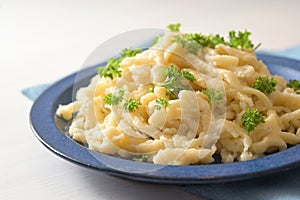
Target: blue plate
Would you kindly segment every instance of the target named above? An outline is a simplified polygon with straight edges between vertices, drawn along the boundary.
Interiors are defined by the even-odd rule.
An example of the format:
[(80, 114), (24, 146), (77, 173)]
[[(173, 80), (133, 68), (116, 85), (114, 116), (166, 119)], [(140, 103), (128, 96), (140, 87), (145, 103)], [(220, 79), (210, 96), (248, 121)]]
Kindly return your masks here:
[[(55, 112), (59, 104), (64, 104), (69, 103), (72, 99), (73, 91), (76, 91), (79, 87), (87, 85), (91, 77), (95, 75), (96, 71), (96, 67), (92, 67), (81, 71), (78, 77), (76, 73), (68, 76), (59, 81), (46, 90), (33, 104), (30, 114), (30, 120), (32, 129), (39, 141), (43, 143), (46, 147), (56, 154), (67, 160), (80, 165), (113, 175), (134, 180), (159, 183), (178, 184), (192, 184), (217, 183), (248, 179), (291, 169), (300, 165), (300, 145), (293, 146), (286, 150), (263, 157), (248, 161), (225, 164), (196, 165), (190, 166), (165, 166), (148, 163), (137, 162), (119, 158), (99, 153), (91, 150), (69, 138), (65, 131), (69, 123), (55, 116)], [(258, 57), (266, 63), (272, 74), (278, 74), (282, 75), (287, 79), (299, 79), (300, 75), (300, 61), (264, 54), (258, 54)], [(76, 83), (74, 89), (74, 82), (76, 78)]]

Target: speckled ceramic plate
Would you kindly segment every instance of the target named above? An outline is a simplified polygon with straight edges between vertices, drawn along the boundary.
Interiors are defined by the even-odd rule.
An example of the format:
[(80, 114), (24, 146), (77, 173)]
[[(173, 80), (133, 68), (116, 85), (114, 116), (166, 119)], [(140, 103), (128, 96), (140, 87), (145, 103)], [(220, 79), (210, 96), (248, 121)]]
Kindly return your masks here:
[[(287, 170), (300, 165), (300, 145), (294, 146), (284, 151), (276, 153), (260, 158), (248, 161), (225, 164), (196, 165), (192, 166), (164, 166), (122, 159), (92, 151), (80, 144), (74, 141), (66, 135), (64, 130), (69, 123), (55, 116), (55, 112), (59, 104), (69, 103), (72, 99), (73, 90), (76, 91), (78, 87), (87, 85), (91, 77), (96, 74), (96, 67), (91, 67), (80, 72), (79, 80), (75, 73), (68, 76), (57, 82), (45, 91), (33, 104), (30, 115), (30, 120), (32, 128), (39, 141), (54, 153), (67, 160), (83, 166), (113, 175), (130, 179), (149, 182), (175, 184), (216, 183), (248, 179)], [(263, 54), (257, 56), (266, 63), (271, 73), (283, 75), (287, 79), (299, 79), (300, 75), (300, 63), (299, 61)], [(76, 86), (74, 89), (74, 83), (76, 76)]]

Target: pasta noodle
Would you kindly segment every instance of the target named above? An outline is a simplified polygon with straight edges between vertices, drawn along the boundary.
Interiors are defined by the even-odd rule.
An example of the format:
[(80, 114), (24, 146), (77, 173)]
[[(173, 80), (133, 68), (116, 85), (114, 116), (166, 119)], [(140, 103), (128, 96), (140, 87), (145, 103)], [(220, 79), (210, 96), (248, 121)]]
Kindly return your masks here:
[[(290, 145), (300, 144), (300, 96), (293, 89), (286, 87), (287, 83), (282, 76), (271, 75), (264, 63), (256, 58), (255, 53), (241, 50), (220, 43), (215, 48), (205, 47), (199, 57), (189, 52), (178, 43), (174, 42), (174, 38), (182, 33), (169, 31), (164, 34), (154, 46), (132, 57), (125, 58), (120, 62), (121, 76), (114, 78), (95, 76), (87, 87), (81, 88), (77, 93), (76, 100), (67, 105), (59, 105), (56, 114), (66, 120), (73, 120), (67, 132), (76, 140), (87, 144), (90, 149), (104, 153), (131, 159), (138, 156), (146, 155), (147, 161), (157, 164), (185, 165), (194, 164), (208, 164), (214, 162), (214, 155), (219, 154), (223, 163), (249, 160), (263, 156), (267, 153), (284, 150)], [(168, 77), (164, 72), (172, 65), (179, 71), (185, 71), (194, 77), (195, 81), (180, 80), (185, 88), (180, 90), (175, 98), (169, 97), (167, 87), (162, 86)], [(247, 131), (243, 124), (243, 116), (246, 111), (255, 107), (264, 118), (264, 122), (260, 123), (251, 131)], [(272, 93), (267, 94), (253, 87), (258, 76), (272, 78), (278, 83)], [(223, 97), (217, 104), (205, 93), (210, 87), (223, 93)], [(120, 104), (110, 105), (105, 103), (105, 97), (110, 94), (117, 96), (124, 92)], [(139, 103), (135, 111), (131, 112), (123, 108), (127, 99), (136, 99)], [(165, 106), (158, 103), (161, 99), (165, 100)]]

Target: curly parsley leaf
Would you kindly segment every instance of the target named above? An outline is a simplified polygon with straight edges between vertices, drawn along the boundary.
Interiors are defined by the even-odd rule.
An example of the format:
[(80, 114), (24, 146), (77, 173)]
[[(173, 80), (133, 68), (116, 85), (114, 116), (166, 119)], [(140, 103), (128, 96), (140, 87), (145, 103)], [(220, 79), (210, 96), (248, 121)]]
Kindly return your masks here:
[(130, 99), (126, 101), (123, 106), (126, 111), (132, 112), (136, 111), (141, 104), (142, 103), (135, 99)]
[(184, 34), (182, 35), (176, 35), (173, 40), (173, 42), (180, 44), (183, 48), (187, 50), (189, 53), (197, 55), (200, 49), (201, 51), (202, 47), (197, 41), (196, 41), (191, 38), (190, 38), (189, 34)]
[(236, 31), (230, 31), (229, 34), (229, 40), (230, 46), (231, 46), (235, 48), (241, 49), (245, 49), (252, 48), (253, 46), (252, 42), (249, 39), (249, 35), (250, 37), (251, 33), (247, 31), (243, 32), (239, 31), (237, 34)]
[(134, 49), (127, 48), (123, 49), (120, 55), (120, 63), (124, 58), (128, 57), (132, 57), (136, 55), (137, 55), (137, 54), (142, 52), (142, 50), (138, 48)]
[(150, 87), (149, 90), (150, 93), (154, 93), (154, 87)]
[(214, 89), (209, 88), (205, 90), (203, 90), (203, 93), (208, 96), (208, 102), (214, 102), (218, 104), (221, 104), (219, 103), (223, 100), (224, 96), (223, 93), (219, 91)]
[(162, 107), (168, 107), (169, 105), (169, 104), (167, 100), (163, 98), (158, 98), (160, 99), (156, 99), (155, 104), (155, 109), (160, 110), (161, 110)]
[(108, 60), (106, 65), (107, 66), (98, 68), (98, 73), (100, 76), (101, 77), (108, 77), (112, 79), (116, 77), (120, 77), (121, 75), (120, 67), (119, 63), (119, 59), (117, 58), (112, 58)]
[(287, 84), (287, 87), (289, 87), (293, 89), (294, 89), (294, 91), (300, 90), (300, 84), (298, 80), (292, 79), (288, 81), (290, 82)]
[(119, 90), (117, 95), (113, 95), (112, 93), (109, 94), (104, 97), (104, 103), (108, 105), (117, 105), (121, 103), (123, 99), (124, 93), (125, 92), (124, 89), (121, 89)]
[(192, 40), (196, 41), (199, 45), (199, 46), (206, 47), (215, 48), (216, 45), (221, 44), (226, 44), (224, 38), (217, 34), (218, 35), (210, 35), (206, 36), (202, 34), (198, 33), (191, 33), (189, 34), (183, 34), (185, 35)]
[(187, 80), (188, 80), (192, 82), (196, 80), (193, 74), (192, 75), (189, 71), (185, 70), (180, 71), (182, 72), (182, 76)]
[(181, 24), (179, 23), (175, 23), (177, 24), (169, 24), (167, 27), (170, 31), (175, 32), (179, 32), (180, 30)]
[(244, 32), (240, 31), (236, 32), (237, 31), (230, 31), (228, 35), (228, 40), (226, 41), (223, 37), (218, 34), (213, 35), (213, 34), (208, 35), (204, 35), (200, 33), (188, 33), (180, 35), (175, 36), (175, 39), (172, 41), (180, 44), (190, 52), (190, 53), (197, 54), (199, 49), (203, 47), (215, 48), (217, 44), (222, 44), (235, 48), (251, 52), (256, 50), (261, 44), (256, 45), (255, 48), (250, 38), (251, 33), (246, 30)]
[(162, 75), (167, 75), (167, 77), (165, 81), (161, 84), (158, 86), (164, 87), (167, 89), (166, 94), (170, 99), (174, 99), (177, 98), (178, 95), (181, 90), (191, 90), (191, 88), (187, 82), (187, 80), (192, 80), (194, 79), (190, 76), (187, 76), (187, 75), (186, 71), (184, 75), (188, 77), (184, 77), (183, 72), (181, 72), (173, 65), (172, 64), (169, 68), (165, 69), (162, 73)]
[(141, 155), (140, 157), (136, 157), (132, 158), (133, 161), (140, 162), (146, 162), (148, 158), (148, 155), (143, 155), (145, 154)]
[(230, 31), (229, 34), (229, 46), (239, 49), (247, 51), (253, 51), (257, 49), (260, 45), (259, 43), (255, 48), (252, 42), (249, 37), (250, 37), (251, 33), (246, 30), (244, 32), (238, 31), (239, 32), (234, 31)]
[(263, 77), (259, 76), (260, 77), (257, 77), (253, 86), (252, 87), (266, 94), (270, 94), (276, 90), (275, 88), (277, 84), (277, 82), (273, 77), (271, 78), (267, 77)]
[(122, 51), (119, 58), (112, 58), (108, 60), (106, 66), (104, 67), (99, 67), (98, 69), (98, 73), (100, 76), (101, 77), (108, 77), (112, 79), (113, 79), (116, 77), (121, 77), (120, 63), (124, 58), (128, 57), (132, 57), (141, 52), (143, 50), (139, 49), (128, 49), (126, 48), (122, 50)]
[(151, 46), (155, 45), (163, 35), (161, 34), (157, 36), (156, 36), (153, 41)]
[[(177, 24), (169, 24), (167, 27), (167, 29), (173, 32), (179, 32), (180, 30), (181, 24), (179, 23), (175, 23)], [(155, 37), (151, 46), (155, 45), (158, 41), (161, 36), (162, 38), (162, 34), (159, 35)]]
[(265, 122), (264, 118), (259, 112), (256, 108), (254, 109), (247, 109), (244, 114), (243, 114), (241, 118), (242, 122), (242, 125), (246, 128), (247, 132), (249, 132), (253, 131), (256, 126), (258, 126), (258, 124), (263, 123)]

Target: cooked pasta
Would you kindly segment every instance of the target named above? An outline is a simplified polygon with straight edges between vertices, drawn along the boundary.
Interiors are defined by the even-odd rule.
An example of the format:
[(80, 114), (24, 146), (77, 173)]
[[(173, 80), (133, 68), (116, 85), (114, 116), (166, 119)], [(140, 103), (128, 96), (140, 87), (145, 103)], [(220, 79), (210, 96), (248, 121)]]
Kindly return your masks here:
[[(283, 77), (276, 75), (271, 75), (263, 61), (258, 60), (254, 52), (236, 48), (221, 43), (213, 47), (198, 48), (199, 52), (190, 52), (185, 44), (175, 41), (182, 33), (175, 31), (168, 31), (160, 37), (155, 45), (133, 56), (122, 59), (119, 64), (121, 75), (114, 77), (95, 75), (88, 86), (80, 89), (77, 93), (75, 101), (67, 105), (59, 105), (56, 114), (66, 120), (71, 120), (71, 124), (68, 130), (69, 135), (75, 140), (87, 144), (90, 149), (103, 153), (130, 159), (141, 158), (156, 164), (176, 165), (207, 164), (215, 162), (214, 155), (219, 154), (223, 163), (248, 160), (260, 157), (268, 153), (284, 150), (290, 145), (300, 144), (300, 95), (291, 88), (287, 87), (287, 82)], [(271, 91), (264, 92), (254, 86), (259, 77), (265, 77), (272, 82), (274, 87)], [(246, 113), (251, 111), (251, 115), (258, 114), (252, 119), (258, 121), (254, 127), (247, 127)], [(248, 125), (253, 125), (252, 120)]]

